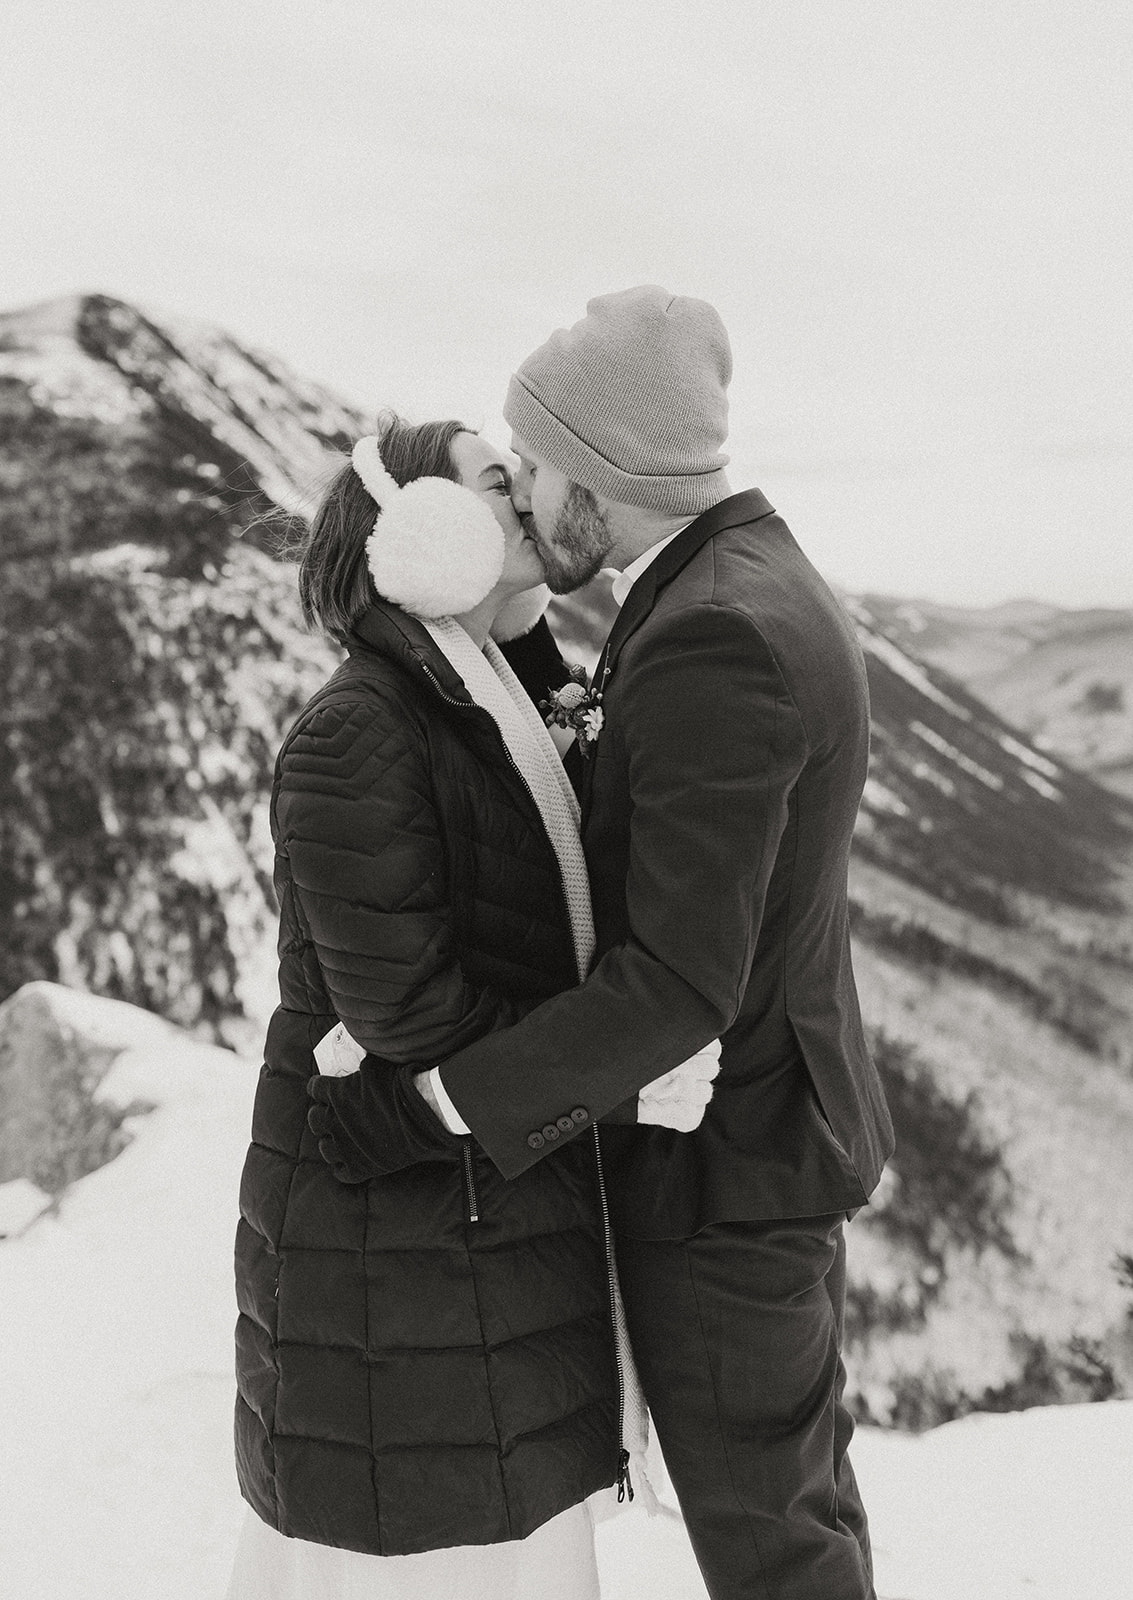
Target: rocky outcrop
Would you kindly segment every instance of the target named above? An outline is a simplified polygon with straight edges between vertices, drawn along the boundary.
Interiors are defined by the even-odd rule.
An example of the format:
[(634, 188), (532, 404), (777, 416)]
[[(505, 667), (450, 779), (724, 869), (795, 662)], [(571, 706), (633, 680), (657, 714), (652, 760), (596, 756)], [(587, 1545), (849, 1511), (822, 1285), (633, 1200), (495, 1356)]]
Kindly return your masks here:
[(32, 1219), (35, 1194), (57, 1195), (71, 1182), (106, 1164), (127, 1144), (129, 1135), (124, 1126), (128, 1117), (146, 1108), (117, 1106), (99, 1098), (99, 1086), (118, 1056), (127, 1049), (160, 1047), (173, 1042), (179, 1032), (160, 1018), (128, 1005), (78, 994), (51, 982), (28, 983), (0, 1005), (0, 1186), (8, 1190), (5, 1211), (10, 1220), (19, 1201)]

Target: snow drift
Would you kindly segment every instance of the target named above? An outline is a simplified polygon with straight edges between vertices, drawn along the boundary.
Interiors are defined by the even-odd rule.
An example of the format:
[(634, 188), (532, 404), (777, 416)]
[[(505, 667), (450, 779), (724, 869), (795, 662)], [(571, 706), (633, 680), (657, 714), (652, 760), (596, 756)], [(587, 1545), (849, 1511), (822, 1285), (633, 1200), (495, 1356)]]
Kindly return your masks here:
[[(5, 1593), (14, 1600), (220, 1600), (243, 1511), (232, 1468), (232, 1235), (257, 1062), (193, 1040), (133, 1007), (40, 983), (14, 1001), (49, 1014), (74, 1043), (112, 1056), (92, 1095), (123, 1113), (126, 1145), (108, 1164), (71, 1183), (50, 1207), (0, 1239), (0, 1442), (7, 1472), (0, 1517)], [(880, 1596), (913, 1600), (1123, 1600), (1133, 1568), (1133, 1403), (1110, 1403), (996, 1417), (974, 1416), (914, 1438), (861, 1429), (853, 1451), (874, 1527)], [(704, 1592), (680, 1521), (648, 1516), (637, 1506), (598, 1528), (604, 1600), (703, 1600)]]

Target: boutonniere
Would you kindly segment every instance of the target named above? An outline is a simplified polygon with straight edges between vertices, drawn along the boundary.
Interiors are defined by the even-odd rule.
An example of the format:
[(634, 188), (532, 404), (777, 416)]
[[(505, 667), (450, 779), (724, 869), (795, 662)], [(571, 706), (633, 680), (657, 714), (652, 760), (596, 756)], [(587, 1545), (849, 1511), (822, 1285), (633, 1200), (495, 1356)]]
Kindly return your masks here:
[(570, 667), (570, 680), (559, 688), (551, 691), (548, 699), (538, 703), (548, 727), (554, 725), (575, 731), (580, 754), (590, 756), (603, 726), (602, 690), (588, 684), (585, 670), (580, 664)]

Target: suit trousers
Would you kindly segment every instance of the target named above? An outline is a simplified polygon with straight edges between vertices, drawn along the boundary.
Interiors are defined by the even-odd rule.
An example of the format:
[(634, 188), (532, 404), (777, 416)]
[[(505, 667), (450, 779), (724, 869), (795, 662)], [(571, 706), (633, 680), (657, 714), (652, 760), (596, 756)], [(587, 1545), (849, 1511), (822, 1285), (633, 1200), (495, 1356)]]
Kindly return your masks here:
[(629, 1331), (647, 1402), (711, 1600), (875, 1600), (867, 1523), (847, 1452), (854, 1424), (842, 1402), (845, 1374), (840, 1352), (845, 1294), (844, 1213), (769, 1222), (727, 1222), (709, 1225), (688, 1239), (655, 1241), (618, 1237), (617, 1256)]

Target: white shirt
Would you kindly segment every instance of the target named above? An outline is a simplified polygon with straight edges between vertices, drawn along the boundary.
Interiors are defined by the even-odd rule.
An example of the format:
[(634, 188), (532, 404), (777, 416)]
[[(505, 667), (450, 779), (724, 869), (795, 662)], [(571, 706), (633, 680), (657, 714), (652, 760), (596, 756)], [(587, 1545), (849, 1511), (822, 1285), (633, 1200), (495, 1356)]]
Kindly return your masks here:
[(682, 528), (651, 546), (615, 577), (611, 586), (611, 596), (620, 608), (624, 603), (634, 583), (669, 543), (685, 530)]

